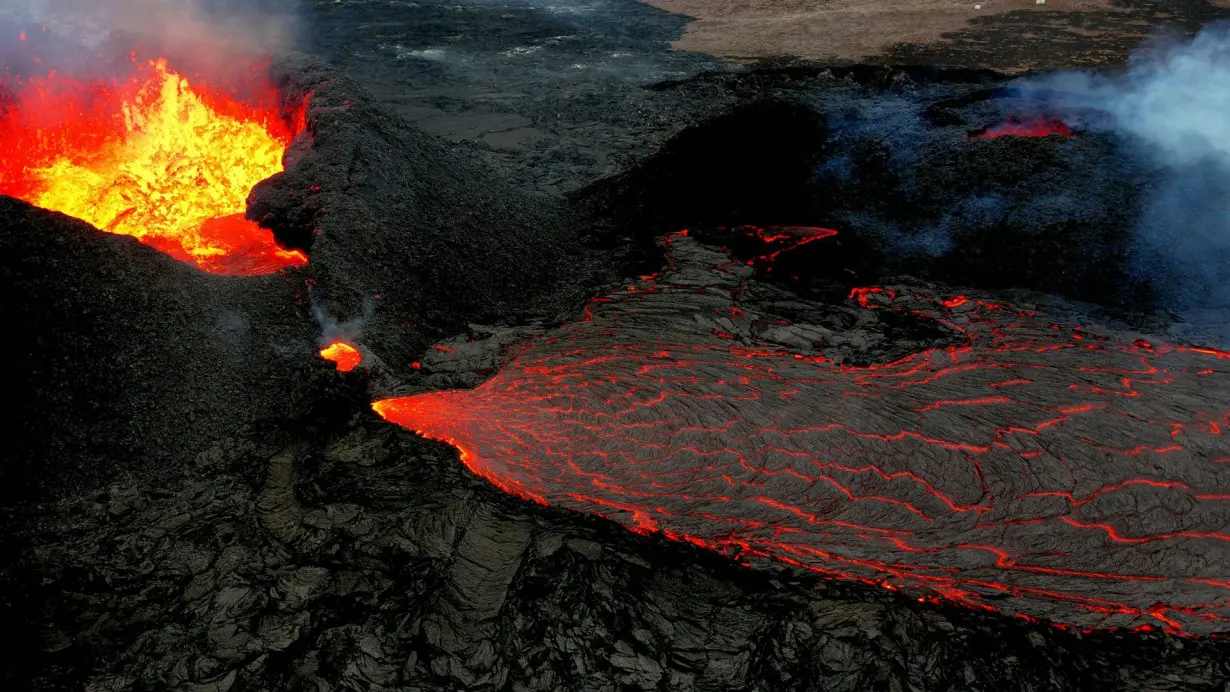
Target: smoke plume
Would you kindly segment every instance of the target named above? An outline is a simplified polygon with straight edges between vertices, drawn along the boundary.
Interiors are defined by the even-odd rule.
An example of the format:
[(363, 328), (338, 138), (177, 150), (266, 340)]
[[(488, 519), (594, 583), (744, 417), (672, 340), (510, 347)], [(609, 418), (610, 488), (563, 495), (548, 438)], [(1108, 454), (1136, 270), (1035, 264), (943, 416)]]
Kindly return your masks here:
[(165, 46), (177, 46), (191, 51), (196, 59), (220, 59), (235, 53), (275, 53), (295, 48), (304, 36), (304, 25), (298, 0), (107, 0), (0, 0), (0, 20), (12, 23), (41, 26), (58, 37), (93, 50), (121, 36), (157, 42)]
[(1071, 124), (1093, 131), (1110, 131), (1126, 139), (1156, 170), (1156, 184), (1137, 228), (1134, 268), (1160, 290), (1167, 303), (1183, 307), (1213, 307), (1230, 305), (1230, 26), (1208, 26), (1189, 41), (1159, 37), (1136, 51), (1126, 69), (1116, 74), (1060, 73), (1024, 81), (1017, 87), (1045, 101)]
[(341, 321), (330, 315), (323, 302), (313, 294), (310, 299), (311, 313), (321, 332), (319, 342), (321, 346), (325, 346), (336, 341), (342, 341), (352, 344), (359, 342), (364, 325), (374, 316), (375, 306), (370, 300), (364, 303), (362, 313), (346, 321)]

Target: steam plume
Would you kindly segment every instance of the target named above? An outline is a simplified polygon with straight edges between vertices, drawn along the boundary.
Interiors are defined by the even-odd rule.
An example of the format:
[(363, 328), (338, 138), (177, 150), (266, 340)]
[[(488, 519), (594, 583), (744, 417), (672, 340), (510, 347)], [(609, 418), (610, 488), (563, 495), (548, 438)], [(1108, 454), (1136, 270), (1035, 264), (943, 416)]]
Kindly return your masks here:
[(134, 0), (0, 0), (0, 19), (41, 24), (57, 35), (88, 47), (98, 46), (116, 34), (154, 37), (169, 45), (209, 46), (220, 55), (228, 51), (257, 52), (276, 52), (291, 49), (301, 37), (303, 28), (296, 0)]
[(343, 341), (353, 344), (358, 342), (365, 323), (373, 317), (375, 305), (370, 301), (364, 303), (362, 314), (344, 322), (338, 320), (328, 313), (322, 301), (314, 295), (310, 299), (310, 305), (313, 318), (321, 330), (320, 345), (324, 346), (337, 341)]
[(1157, 170), (1158, 183), (1138, 227), (1135, 269), (1154, 282), (1171, 304), (1186, 307), (1230, 306), (1230, 27), (1219, 25), (1207, 27), (1188, 42), (1164, 38), (1151, 41), (1134, 54), (1127, 69), (1118, 74), (1060, 73), (1020, 83), (1019, 88), (1047, 102), (1071, 123), (1093, 130), (1109, 130), (1132, 141)]

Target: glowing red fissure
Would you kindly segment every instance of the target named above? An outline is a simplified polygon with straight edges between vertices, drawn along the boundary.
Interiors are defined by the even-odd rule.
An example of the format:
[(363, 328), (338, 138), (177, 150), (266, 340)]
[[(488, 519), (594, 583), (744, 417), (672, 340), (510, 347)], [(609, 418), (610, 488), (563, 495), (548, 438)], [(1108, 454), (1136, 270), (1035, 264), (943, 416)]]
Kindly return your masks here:
[(1005, 136), (1030, 137), (1044, 137), (1052, 135), (1061, 135), (1065, 137), (1071, 137), (1072, 133), (1068, 125), (1058, 118), (1050, 117), (1035, 117), (1031, 118), (1013, 118), (973, 136), (977, 139), (993, 139)]
[(710, 314), (738, 322), (761, 319), (753, 310), (737, 310), (738, 265), (714, 259), (713, 283), (697, 285), (695, 273), (676, 273), (676, 254), (700, 252), (683, 234), (665, 239), (672, 269), (591, 301), (583, 320), (523, 344), (501, 372), (471, 391), (440, 391), (375, 402), (372, 407), (387, 420), (457, 447), (467, 468), (504, 490), (531, 500), (609, 516), (640, 532), (655, 531), (744, 560), (770, 558), (833, 577), (923, 589), (920, 600), (941, 600), (1079, 627), (1154, 627), (1197, 633), (1229, 630), (1230, 499), (1230, 354), (1218, 350), (1123, 341), (1048, 321), (1030, 311), (968, 297), (867, 289), (852, 291), (851, 300), (867, 309), (907, 311), (961, 331), (968, 341), (963, 346), (919, 352), (888, 364), (852, 368), (769, 344), (739, 344), (712, 333), (699, 317)]

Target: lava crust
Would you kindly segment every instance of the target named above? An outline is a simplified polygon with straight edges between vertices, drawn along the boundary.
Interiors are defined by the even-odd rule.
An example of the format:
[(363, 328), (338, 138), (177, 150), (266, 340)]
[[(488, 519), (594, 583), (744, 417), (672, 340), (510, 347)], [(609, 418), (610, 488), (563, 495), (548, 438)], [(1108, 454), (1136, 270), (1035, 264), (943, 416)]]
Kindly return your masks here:
[(929, 349), (889, 363), (860, 367), (839, 364), (823, 327), (789, 323), (750, 302), (752, 269), (679, 233), (667, 238), (669, 270), (594, 300), (583, 320), (518, 345), (502, 371), (471, 391), (433, 391), (373, 404), (387, 419), (458, 448), (467, 467), (507, 491), (541, 502), (612, 516), (637, 532), (657, 532), (745, 559), (768, 557), (830, 575), (925, 589), (921, 595), (1083, 627), (1159, 627), (1198, 635), (1230, 628), (1225, 565), (1230, 557), (1230, 449), (1222, 432), (1230, 425), (1230, 355), (1217, 350), (1157, 345), (1131, 335), (1095, 332), (1022, 307), (920, 290), (872, 288), (850, 294), (864, 310), (906, 313), (964, 335), (964, 345)]

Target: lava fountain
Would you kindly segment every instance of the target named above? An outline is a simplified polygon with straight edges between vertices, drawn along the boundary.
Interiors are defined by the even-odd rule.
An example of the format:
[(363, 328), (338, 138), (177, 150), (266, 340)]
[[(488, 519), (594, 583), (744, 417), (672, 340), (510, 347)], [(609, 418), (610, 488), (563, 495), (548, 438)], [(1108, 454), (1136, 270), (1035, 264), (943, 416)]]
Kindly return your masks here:
[(788, 323), (756, 301), (755, 269), (679, 234), (668, 238), (669, 269), (591, 301), (582, 320), (521, 343), (498, 373), (472, 390), (438, 391), (374, 402), (373, 409), (387, 420), (457, 447), (467, 468), (508, 492), (536, 501), (609, 516), (638, 532), (658, 532), (750, 562), (771, 559), (830, 576), (913, 590), (915, 597), (1050, 621), (1060, 626), (1158, 628), (1195, 634), (1230, 631), (1230, 444), (1230, 354), (1207, 348), (1155, 345), (1132, 335), (1103, 334), (1007, 304), (896, 287), (855, 291), (845, 309), (931, 321), (958, 335), (963, 344), (927, 349), (886, 364), (853, 367), (768, 333), (815, 339), (823, 327)]
[[(244, 218), (247, 197), (254, 184), (282, 170), (282, 153), (297, 132), (281, 118), (277, 107), (248, 105), (221, 90), (193, 84), (169, 68), (165, 58), (136, 65), (132, 77), (107, 83), (80, 81), (54, 73), (9, 84), (12, 97), (0, 114), (0, 193), (85, 220), (103, 231), (130, 236), (207, 272), (232, 275), (267, 274), (308, 261), (304, 253), (279, 247), (271, 232)], [(270, 87), (263, 102), (277, 104), (276, 92)]]

